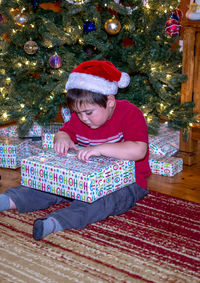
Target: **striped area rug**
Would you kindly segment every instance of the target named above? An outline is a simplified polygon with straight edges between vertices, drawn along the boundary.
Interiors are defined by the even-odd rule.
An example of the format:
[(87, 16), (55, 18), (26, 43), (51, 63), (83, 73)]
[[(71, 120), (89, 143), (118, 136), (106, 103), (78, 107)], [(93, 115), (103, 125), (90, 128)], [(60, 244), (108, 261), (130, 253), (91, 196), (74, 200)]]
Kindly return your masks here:
[(135, 208), (123, 215), (111, 217), (104, 221), (90, 225), (85, 230), (67, 230), (50, 235), (41, 241), (33, 241), (32, 232), (33, 221), (39, 217), (45, 217), (46, 213), (65, 205), (57, 205), (50, 209), (26, 214), (19, 215), (16, 211), (0, 213), (0, 282), (30, 283), (85, 282), (135, 282), (160, 282), (195, 283), (200, 282), (200, 205), (151, 191), (148, 196), (137, 204)]

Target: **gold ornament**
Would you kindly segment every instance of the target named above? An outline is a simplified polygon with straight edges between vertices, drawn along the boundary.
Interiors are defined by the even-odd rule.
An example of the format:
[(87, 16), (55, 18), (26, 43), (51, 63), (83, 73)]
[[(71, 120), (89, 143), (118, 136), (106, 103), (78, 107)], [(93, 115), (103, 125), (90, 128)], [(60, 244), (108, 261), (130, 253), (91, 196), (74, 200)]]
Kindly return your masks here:
[(114, 18), (112, 18), (106, 21), (104, 26), (107, 33), (111, 35), (116, 35), (121, 30), (121, 26), (120, 22), (116, 19)]
[(36, 53), (38, 49), (38, 46), (36, 42), (31, 40), (30, 40), (26, 42), (24, 46), (24, 49), (26, 53), (31, 55)]

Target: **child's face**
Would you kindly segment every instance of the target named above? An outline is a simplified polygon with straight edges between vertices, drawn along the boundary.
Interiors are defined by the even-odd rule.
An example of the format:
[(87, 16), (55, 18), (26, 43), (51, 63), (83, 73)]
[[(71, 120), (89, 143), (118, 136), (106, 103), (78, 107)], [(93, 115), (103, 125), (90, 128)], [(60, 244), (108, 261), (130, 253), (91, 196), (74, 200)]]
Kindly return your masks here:
[(80, 106), (79, 107), (76, 112), (80, 120), (89, 127), (93, 129), (96, 129), (103, 125), (106, 121), (110, 119), (113, 113), (115, 105), (115, 100), (113, 99), (108, 99), (107, 105), (106, 108), (102, 107), (97, 104), (92, 104), (86, 103)]

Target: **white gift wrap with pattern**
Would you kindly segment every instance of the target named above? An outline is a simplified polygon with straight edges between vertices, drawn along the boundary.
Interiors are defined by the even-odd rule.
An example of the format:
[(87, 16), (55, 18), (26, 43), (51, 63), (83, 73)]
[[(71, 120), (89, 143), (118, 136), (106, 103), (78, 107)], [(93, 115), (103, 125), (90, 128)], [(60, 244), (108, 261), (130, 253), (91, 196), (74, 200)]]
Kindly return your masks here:
[(43, 133), (42, 140), (42, 147), (44, 150), (51, 149), (54, 147), (54, 138), (55, 134), (49, 133), (45, 133), (44, 135)]
[(165, 156), (172, 156), (176, 154), (178, 152), (179, 148), (180, 132), (169, 128), (168, 127), (166, 124), (162, 124), (159, 131), (158, 135), (149, 135), (149, 149), (150, 153)]
[[(54, 133), (58, 132), (60, 128), (65, 124), (61, 123), (50, 123), (49, 125), (45, 126), (41, 126), (37, 123), (35, 122), (32, 127), (29, 131), (25, 136), (26, 137), (40, 137), (45, 133)], [(0, 129), (0, 136), (5, 137), (18, 137), (18, 126), (16, 125), (11, 125), (13, 126), (8, 126), (1, 128)]]
[(149, 161), (150, 168), (152, 173), (171, 177), (180, 172), (183, 170), (183, 160), (180, 158), (164, 156), (160, 156), (156, 154), (150, 154)]
[(70, 198), (79, 200), (90, 203), (127, 185), (135, 182), (135, 161), (119, 160), (102, 156), (98, 157), (91, 157), (89, 161), (85, 162), (78, 160), (76, 153), (72, 150), (70, 150), (67, 156), (61, 156), (56, 154), (51, 150), (37, 156), (29, 157), (22, 161), (21, 170), (21, 184), (28, 187), (46, 192), (63, 196)]
[(62, 107), (61, 111), (64, 122), (68, 122), (71, 118), (71, 114), (69, 109), (64, 107)]
[(9, 168), (15, 169), (21, 166), (21, 159), (25, 158), (28, 154), (28, 149), (29, 151), (28, 144), (29, 144), (28, 140), (23, 140), (18, 138), (12, 137), (8, 138), (2, 137), (0, 137), (0, 167)]

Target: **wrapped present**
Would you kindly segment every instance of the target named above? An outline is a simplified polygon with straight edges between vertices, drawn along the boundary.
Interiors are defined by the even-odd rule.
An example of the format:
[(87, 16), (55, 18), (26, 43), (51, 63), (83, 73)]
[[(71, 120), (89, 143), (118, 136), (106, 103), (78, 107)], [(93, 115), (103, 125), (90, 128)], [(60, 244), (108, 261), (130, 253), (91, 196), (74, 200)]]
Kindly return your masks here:
[(156, 154), (150, 154), (149, 161), (149, 163), (151, 171), (153, 174), (157, 174), (165, 176), (169, 176), (171, 177), (180, 172), (183, 170), (183, 160), (180, 158), (172, 157), (160, 156)]
[(48, 133), (44, 133), (46, 134), (43, 134), (42, 139), (42, 148), (45, 150), (50, 149), (54, 147), (54, 138), (55, 134)]
[(2, 137), (0, 137), (0, 167), (10, 168), (15, 169), (21, 166), (21, 160), (27, 156), (28, 156), (27, 151), (28, 153), (28, 147), (29, 141), (27, 140), (23, 140), (18, 138), (12, 137), (8, 138)]
[(101, 156), (99, 157), (91, 157), (89, 161), (85, 162), (78, 160), (75, 150), (70, 150), (67, 156), (62, 156), (58, 155), (51, 150), (50, 150), (45, 153), (37, 156), (27, 158), (22, 161), (21, 172), (21, 184), (35, 189), (79, 200), (90, 203), (123, 187), (134, 182), (135, 182), (135, 162), (125, 160), (125, 161)]
[(63, 123), (51, 123), (48, 125), (43, 127), (43, 135), (47, 133), (49, 133), (54, 134), (58, 132), (63, 125)]
[(32, 127), (31, 127), (29, 131), (25, 136), (26, 137), (41, 137), (43, 132), (43, 127), (41, 126), (36, 122), (34, 122)]
[(61, 110), (61, 112), (64, 122), (68, 122), (71, 118), (71, 114), (69, 109), (64, 107), (62, 107)]
[(17, 125), (11, 125), (13, 126), (8, 126), (0, 128), (0, 136), (3, 137), (18, 137), (18, 131), (17, 133), (18, 127)]
[(29, 141), (27, 149), (27, 157), (29, 156), (33, 156), (38, 155), (42, 153), (44, 153), (44, 151), (42, 147), (42, 141), (40, 140), (36, 141), (38, 140), (34, 141), (36, 140), (29, 140)]
[[(50, 123), (49, 125), (45, 126), (41, 126), (36, 122), (35, 122), (29, 131), (25, 136), (26, 137), (43, 137), (41, 136), (45, 133), (55, 133), (59, 131), (59, 130), (63, 125), (63, 123)], [(0, 129), (0, 136), (7, 137), (18, 137), (18, 125), (11, 125), (13, 126), (8, 126), (1, 128)]]
[(179, 131), (176, 131), (167, 127), (167, 124), (162, 124), (159, 131), (158, 135), (149, 135), (149, 147), (150, 153), (165, 156), (171, 156), (175, 155), (178, 151), (179, 149), (179, 145), (180, 135)]

